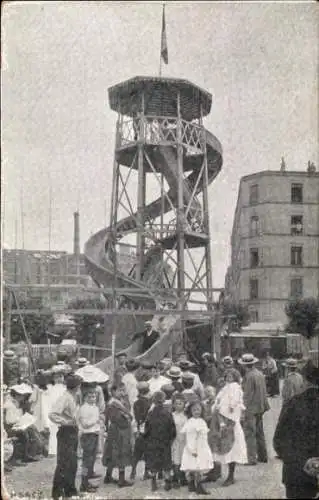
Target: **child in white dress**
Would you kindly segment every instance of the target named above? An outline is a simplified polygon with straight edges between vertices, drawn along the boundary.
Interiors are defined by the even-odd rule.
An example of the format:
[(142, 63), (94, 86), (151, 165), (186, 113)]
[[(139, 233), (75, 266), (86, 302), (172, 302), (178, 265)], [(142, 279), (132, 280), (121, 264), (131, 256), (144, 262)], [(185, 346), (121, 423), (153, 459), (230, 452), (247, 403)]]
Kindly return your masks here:
[(173, 418), (175, 423), (176, 431), (176, 437), (172, 444), (172, 453), (173, 473), (172, 484), (173, 488), (178, 488), (183, 485), (187, 484), (184, 471), (180, 471), (181, 462), (185, 444), (185, 434), (181, 432), (188, 419), (187, 418), (184, 412), (185, 406), (185, 399), (182, 394), (176, 393), (173, 397)]
[(212, 412), (217, 412), (219, 420), (222, 425), (229, 421), (233, 423), (234, 440), (230, 450), (224, 453), (213, 453), (214, 460), (224, 464), (228, 464), (228, 475), (222, 486), (228, 486), (234, 483), (234, 476), (236, 463), (244, 464), (247, 463), (247, 452), (246, 443), (242, 427), (240, 422), (242, 413), (245, 408), (243, 401), (243, 392), (240, 383), (241, 378), (239, 372), (235, 369), (228, 369), (225, 374), (225, 385), (220, 391), (212, 408)]
[(181, 470), (187, 472), (189, 477), (189, 484), (188, 488), (190, 492), (194, 492), (205, 495), (209, 494), (204, 488), (202, 484), (202, 475), (213, 468), (213, 459), (207, 436), (208, 432), (208, 427), (203, 417), (204, 413), (203, 405), (198, 401), (192, 401), (187, 408), (187, 412), (188, 420), (181, 431), (185, 434), (186, 440), (181, 463)]

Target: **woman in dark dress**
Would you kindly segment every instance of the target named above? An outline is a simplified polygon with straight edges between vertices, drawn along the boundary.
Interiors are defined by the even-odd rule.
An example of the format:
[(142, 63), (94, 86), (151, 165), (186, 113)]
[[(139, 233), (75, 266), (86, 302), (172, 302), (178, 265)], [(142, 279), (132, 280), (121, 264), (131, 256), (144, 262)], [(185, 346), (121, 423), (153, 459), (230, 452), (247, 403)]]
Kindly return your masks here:
[(172, 443), (176, 436), (176, 428), (172, 414), (163, 406), (166, 397), (162, 391), (154, 392), (153, 399), (154, 407), (149, 412), (145, 422), (145, 429), (144, 433), (145, 441), (145, 460), (147, 470), (151, 471), (152, 477), (152, 491), (157, 490), (156, 475), (163, 470), (165, 481), (165, 491), (171, 490), (171, 485), (170, 474), (172, 466), (171, 448)]

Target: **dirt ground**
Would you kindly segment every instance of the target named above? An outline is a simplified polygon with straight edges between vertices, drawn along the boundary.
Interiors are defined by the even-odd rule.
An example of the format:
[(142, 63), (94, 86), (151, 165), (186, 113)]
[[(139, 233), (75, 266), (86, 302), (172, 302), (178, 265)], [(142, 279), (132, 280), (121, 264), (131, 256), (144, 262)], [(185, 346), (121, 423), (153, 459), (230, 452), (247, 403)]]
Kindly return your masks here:
[[(221, 487), (222, 480), (212, 483), (207, 483), (206, 488), (211, 494), (202, 498), (237, 499), (262, 499), (266, 498), (279, 499), (285, 498), (284, 489), (281, 483), (281, 462), (275, 457), (271, 442), (280, 409), (280, 398), (270, 398), (271, 410), (264, 416), (264, 423), (270, 461), (266, 464), (259, 464), (255, 467), (237, 466), (236, 473), (236, 483), (228, 487)], [(55, 467), (55, 458), (46, 458), (39, 462), (30, 464), (24, 467), (15, 468), (5, 479), (5, 485), (10, 498), (50, 498), (51, 485)], [(137, 477), (133, 487), (125, 488), (120, 488), (103, 484), (103, 477), (98, 481), (99, 487), (95, 495), (86, 494), (86, 498), (95, 499), (148, 499), (201, 498), (197, 494), (189, 493), (186, 487), (168, 492), (163, 491), (163, 484), (159, 483), (159, 490), (153, 494), (150, 489), (150, 481), (142, 481), (144, 464), (140, 463), (137, 473)], [(96, 471), (104, 476), (105, 471), (99, 459), (96, 464)], [(78, 477), (80, 482), (81, 463), (79, 464)], [(226, 475), (226, 469), (222, 473)], [(116, 478), (116, 470), (113, 474)], [(131, 472), (128, 467), (127, 473)]]

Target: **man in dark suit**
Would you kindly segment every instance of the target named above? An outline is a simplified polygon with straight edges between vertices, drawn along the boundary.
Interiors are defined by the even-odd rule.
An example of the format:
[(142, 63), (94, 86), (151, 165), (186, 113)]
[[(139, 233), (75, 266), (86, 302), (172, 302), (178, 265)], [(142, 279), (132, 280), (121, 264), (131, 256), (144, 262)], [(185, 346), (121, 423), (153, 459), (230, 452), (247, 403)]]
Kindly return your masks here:
[(248, 465), (256, 465), (257, 461), (265, 463), (268, 461), (267, 451), (263, 426), (263, 416), (266, 411), (270, 409), (267, 397), (266, 383), (264, 375), (257, 369), (255, 365), (259, 360), (252, 354), (244, 354), (238, 361), (241, 366), (244, 367), (245, 373), (243, 380), (243, 395), (245, 410), (243, 421), (243, 428), (246, 440), (248, 460)]
[(287, 499), (296, 499), (315, 498), (318, 492), (318, 476), (308, 474), (305, 470), (307, 462), (312, 458), (319, 457), (319, 369), (309, 360), (302, 371), (304, 379), (304, 388), (302, 392), (294, 396), (283, 405), (276, 428), (273, 441), (274, 448), (278, 456), (283, 462), (283, 466), (282, 481), (285, 486)]
[(142, 346), (142, 351), (143, 353), (147, 351), (160, 337), (160, 333), (154, 329), (153, 330), (152, 322), (150, 321), (146, 321), (145, 324), (147, 325), (147, 329), (145, 330), (144, 335)]

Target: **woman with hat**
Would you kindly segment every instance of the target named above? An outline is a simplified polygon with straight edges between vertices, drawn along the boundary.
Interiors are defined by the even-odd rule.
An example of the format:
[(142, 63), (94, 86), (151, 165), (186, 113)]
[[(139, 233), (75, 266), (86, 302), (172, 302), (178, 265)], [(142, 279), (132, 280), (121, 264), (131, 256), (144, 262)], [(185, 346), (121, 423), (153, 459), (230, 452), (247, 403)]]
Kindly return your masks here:
[(273, 441), (274, 448), (278, 456), (283, 461), (282, 481), (286, 489), (286, 498), (291, 499), (305, 499), (316, 498), (319, 491), (318, 484), (318, 473), (319, 469), (310, 468), (311, 463), (316, 463), (316, 456), (318, 464), (319, 450), (319, 369), (313, 362), (308, 361), (302, 370), (302, 374), (304, 378), (304, 386), (303, 391), (291, 398), (283, 405), (276, 428)]
[(30, 404), (29, 399), (33, 391), (32, 387), (24, 383), (11, 386), (10, 396), (6, 401), (4, 408), (4, 425), (9, 437), (16, 437), (12, 459), (12, 465), (19, 465), (21, 459), (23, 463), (37, 461), (37, 457), (43, 453), (43, 442), (38, 430), (35, 426), (35, 418), (30, 412)]
[(304, 381), (302, 375), (298, 371), (298, 361), (292, 358), (288, 358), (283, 364), (287, 369), (287, 375), (283, 381), (282, 396), (283, 403), (285, 403), (289, 400), (295, 395), (300, 393), (303, 389)]
[(167, 376), (171, 381), (171, 383), (174, 387), (176, 391), (181, 393), (183, 390), (183, 386), (181, 382), (182, 371), (179, 366), (176, 366), (172, 365), (166, 374)]
[(245, 375), (242, 382), (243, 392), (243, 397), (245, 409), (243, 422), (243, 426), (247, 447), (248, 465), (256, 465), (257, 461), (265, 463), (268, 461), (268, 457), (264, 432), (263, 425), (263, 414), (270, 409), (267, 397), (267, 390), (264, 375), (255, 367), (258, 360), (253, 354), (247, 353), (242, 355), (238, 361), (245, 371)]
[(10, 387), (13, 385), (18, 384), (19, 378), (19, 367), (18, 358), (13, 350), (8, 349), (3, 352), (3, 383)]
[[(194, 391), (199, 397), (202, 401), (205, 397), (205, 394), (203, 385), (200, 379), (198, 374), (194, 372), (190, 372), (192, 373), (194, 377), (193, 384), (193, 389)], [(182, 372), (189, 372), (193, 369), (195, 365), (193, 363), (186, 359), (180, 359), (177, 364), (180, 368), (181, 368)]]
[(218, 379), (218, 373), (217, 364), (214, 357), (208, 352), (204, 352), (201, 357), (201, 380), (204, 386), (212, 386), (216, 388)]
[[(55, 364), (51, 369), (51, 384), (48, 385), (48, 398), (49, 402), (48, 415), (52, 408), (61, 395), (65, 392), (66, 388), (64, 381), (64, 363), (61, 365)], [(59, 427), (49, 418), (49, 433), (50, 431), (48, 449), (49, 456), (56, 456), (57, 452), (57, 434)]]

